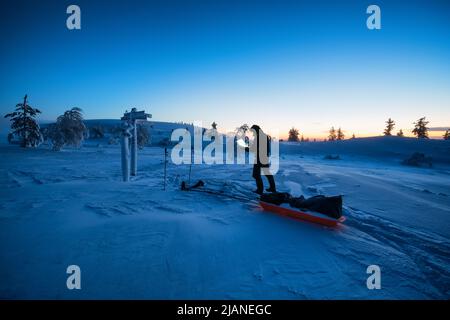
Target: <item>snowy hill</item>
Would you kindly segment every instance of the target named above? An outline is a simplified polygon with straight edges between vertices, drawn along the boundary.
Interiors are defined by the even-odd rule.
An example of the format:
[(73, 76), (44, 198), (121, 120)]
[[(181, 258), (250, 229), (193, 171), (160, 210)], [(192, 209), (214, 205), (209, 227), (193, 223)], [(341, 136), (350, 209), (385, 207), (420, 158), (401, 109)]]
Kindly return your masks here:
[(361, 157), (366, 157), (374, 159), (380, 159), (398, 161), (406, 158), (415, 152), (423, 153), (428, 156), (432, 157), (434, 163), (450, 164), (450, 140), (419, 139), (393, 136), (387, 137), (381, 136), (379, 137), (359, 138), (340, 141), (291, 143), (291, 142), (282, 143), (284, 150), (289, 153), (297, 153), (303, 155), (335, 155)]

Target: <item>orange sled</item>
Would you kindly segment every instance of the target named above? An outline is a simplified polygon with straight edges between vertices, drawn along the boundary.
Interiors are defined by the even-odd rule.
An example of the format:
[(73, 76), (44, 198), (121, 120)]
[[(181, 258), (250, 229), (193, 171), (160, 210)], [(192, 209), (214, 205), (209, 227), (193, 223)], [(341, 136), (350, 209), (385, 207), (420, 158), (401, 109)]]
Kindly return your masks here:
[(260, 201), (260, 205), (264, 210), (276, 213), (281, 215), (290, 217), (296, 219), (306, 221), (323, 225), (330, 227), (335, 227), (339, 224), (345, 222), (345, 217), (343, 216), (338, 219), (331, 218), (323, 214), (314, 212), (306, 211), (302, 211), (298, 209), (286, 206), (280, 206), (266, 202)]

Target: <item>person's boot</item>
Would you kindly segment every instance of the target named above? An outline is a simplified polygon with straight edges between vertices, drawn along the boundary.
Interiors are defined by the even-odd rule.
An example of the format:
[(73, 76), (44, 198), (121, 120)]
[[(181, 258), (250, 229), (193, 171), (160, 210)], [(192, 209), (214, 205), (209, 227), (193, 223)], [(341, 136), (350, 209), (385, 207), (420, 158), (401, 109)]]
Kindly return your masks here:
[(263, 194), (263, 190), (255, 189), (257, 190), (252, 191), (255, 193), (261, 195)]
[(265, 190), (268, 192), (272, 192), (272, 193), (276, 192), (276, 188), (274, 179), (272, 175), (268, 175), (266, 176), (269, 182), (270, 187), (267, 189)]
[(260, 195), (262, 195), (264, 190), (264, 187), (263, 182), (260, 175), (255, 175), (255, 180), (257, 189), (254, 192)]

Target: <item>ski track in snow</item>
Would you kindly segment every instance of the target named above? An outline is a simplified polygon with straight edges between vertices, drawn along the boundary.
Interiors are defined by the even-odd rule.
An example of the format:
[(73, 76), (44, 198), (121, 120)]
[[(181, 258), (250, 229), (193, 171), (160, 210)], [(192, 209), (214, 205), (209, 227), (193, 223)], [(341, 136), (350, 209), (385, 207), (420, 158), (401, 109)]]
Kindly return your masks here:
[(435, 234), (421, 232), (413, 229), (397, 225), (384, 219), (369, 214), (360, 210), (346, 206), (345, 211), (349, 218), (346, 224), (351, 227), (368, 234), (379, 241), (403, 253), (413, 260), (428, 280), (440, 293), (434, 297), (436, 298), (448, 296), (450, 288), (450, 243), (447, 239)]
[[(391, 247), (408, 256), (418, 267), (423, 273), (427, 280), (438, 290), (439, 294), (432, 294), (434, 298), (440, 298), (448, 296), (450, 292), (450, 241), (446, 238), (434, 233), (417, 231), (418, 230), (399, 225), (390, 221), (356, 208), (346, 206), (344, 211), (347, 218), (345, 225), (366, 233), (383, 244)], [(333, 187), (333, 185), (328, 184), (327, 187)], [(370, 172), (370, 177), (375, 173)]]

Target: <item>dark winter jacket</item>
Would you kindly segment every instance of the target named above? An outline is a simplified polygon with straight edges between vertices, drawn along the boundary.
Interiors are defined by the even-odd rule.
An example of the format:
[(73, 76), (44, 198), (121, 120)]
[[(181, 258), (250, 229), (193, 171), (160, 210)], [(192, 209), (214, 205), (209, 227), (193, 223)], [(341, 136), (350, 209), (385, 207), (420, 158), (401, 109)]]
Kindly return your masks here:
[(255, 157), (255, 165), (262, 167), (270, 167), (270, 141), (271, 143), (270, 137), (266, 134), (258, 127), (254, 128), (255, 132), (255, 138), (252, 144), (246, 150), (254, 153)]

